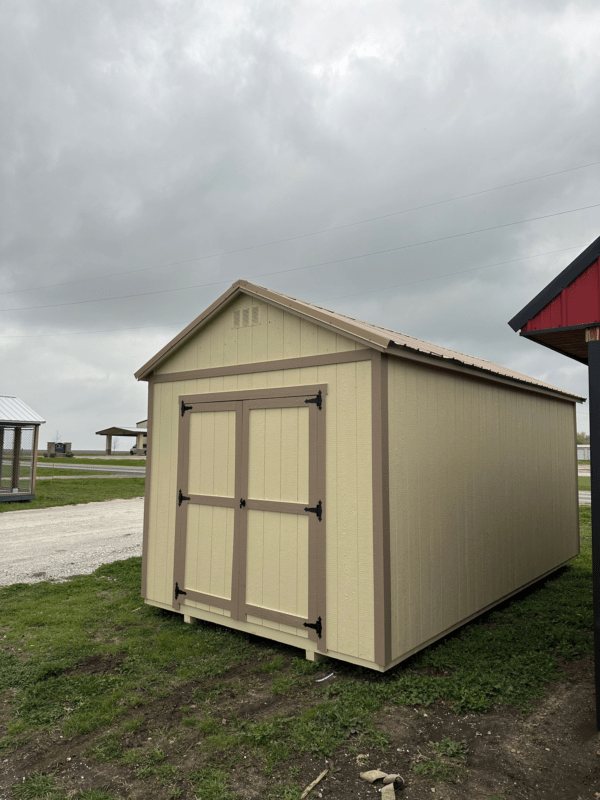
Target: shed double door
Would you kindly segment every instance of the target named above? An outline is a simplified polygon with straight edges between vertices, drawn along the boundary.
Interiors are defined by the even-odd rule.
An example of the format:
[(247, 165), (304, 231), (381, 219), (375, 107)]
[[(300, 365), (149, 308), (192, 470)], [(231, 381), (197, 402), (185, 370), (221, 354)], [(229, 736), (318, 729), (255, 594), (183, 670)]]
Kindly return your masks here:
[(325, 596), (324, 387), (298, 387), (281, 389), (180, 397), (179, 453), (174, 598), (176, 605), (187, 599), (228, 610), (233, 619), (257, 618), (304, 630), (324, 648)]

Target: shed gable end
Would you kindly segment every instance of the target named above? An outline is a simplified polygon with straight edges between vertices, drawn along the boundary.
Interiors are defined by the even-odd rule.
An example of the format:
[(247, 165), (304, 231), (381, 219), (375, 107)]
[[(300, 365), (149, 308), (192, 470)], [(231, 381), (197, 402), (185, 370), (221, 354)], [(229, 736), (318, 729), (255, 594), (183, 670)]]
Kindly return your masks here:
[(154, 370), (156, 374), (160, 374), (256, 363), (315, 355), (364, 349), (364, 345), (266, 302), (242, 293), (229, 303), (197, 332), (188, 338)]

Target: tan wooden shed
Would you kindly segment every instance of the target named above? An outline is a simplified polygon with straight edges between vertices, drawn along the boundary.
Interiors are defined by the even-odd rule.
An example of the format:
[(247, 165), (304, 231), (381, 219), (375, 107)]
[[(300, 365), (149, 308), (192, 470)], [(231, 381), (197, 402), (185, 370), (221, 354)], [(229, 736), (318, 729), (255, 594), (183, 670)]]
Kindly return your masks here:
[(238, 281), (135, 374), (149, 383), (148, 455), (144, 526), (142, 594), (148, 604), (181, 612), (187, 621), (202, 619), (300, 647), (311, 660), (322, 654), (383, 671), (567, 562), (579, 551), (575, 403), (583, 399), (514, 371), (332, 312), (245, 281)]

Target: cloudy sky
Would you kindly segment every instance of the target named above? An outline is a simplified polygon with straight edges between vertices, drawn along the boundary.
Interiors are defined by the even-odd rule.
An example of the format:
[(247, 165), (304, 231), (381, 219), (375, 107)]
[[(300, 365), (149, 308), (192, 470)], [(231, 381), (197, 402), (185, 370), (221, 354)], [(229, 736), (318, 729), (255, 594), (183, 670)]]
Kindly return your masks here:
[[(600, 233), (600, 52), (597, 47), (600, 7), (597, 2), (552, 0), (371, 0), (365, 1), (198, 0), (4, 0), (0, 8), (0, 393), (18, 395), (48, 420), (40, 440), (71, 440), (75, 449), (103, 446), (95, 431), (110, 424), (133, 424), (146, 416), (147, 384), (136, 382), (132, 373), (239, 277), (366, 320), (505, 365), (587, 397), (587, 368), (519, 337), (506, 322)], [(579, 430), (588, 430), (587, 406), (578, 407)]]

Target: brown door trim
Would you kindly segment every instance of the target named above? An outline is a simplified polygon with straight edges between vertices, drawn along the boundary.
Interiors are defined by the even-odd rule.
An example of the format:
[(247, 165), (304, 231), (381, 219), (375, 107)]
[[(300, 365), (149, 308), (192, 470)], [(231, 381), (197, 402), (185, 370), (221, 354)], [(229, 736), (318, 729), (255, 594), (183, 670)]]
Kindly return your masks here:
[(221, 403), (238, 400), (247, 401), (255, 400), (260, 401), (276, 398), (307, 398), (312, 395), (316, 395), (320, 390), (323, 396), (327, 393), (327, 384), (317, 384), (313, 385), (271, 388), (251, 390), (237, 390), (203, 394), (179, 395), (179, 401), (186, 404), (211, 403)]
[[(326, 535), (325, 510), (325, 404), (327, 384), (178, 396), (178, 409), (182, 403), (193, 407), (179, 415), (179, 437), (177, 486), (185, 497), (190, 497), (177, 507), (173, 580), (173, 607), (178, 609), (181, 600), (175, 597), (175, 584), (186, 591), (186, 598), (228, 609), (234, 619), (245, 620), (248, 614), (284, 624), (302, 628), (305, 622), (313, 623), (321, 616), (323, 631), (320, 639), (314, 630), (308, 630), (309, 638), (317, 642), (319, 650), (326, 651), (325, 626), (326, 577), (325, 564)], [(309, 555), (309, 619), (304, 619), (277, 611), (246, 604), (247, 522), (247, 511), (257, 510), (296, 514), (308, 517)], [(266, 408), (303, 407), (306, 400), (312, 400), (321, 392), (321, 410), (313, 401), (309, 405), (309, 504), (252, 499), (248, 497), (249, 432), (249, 410)], [(188, 590), (184, 585), (187, 524), (187, 507), (193, 503), (230, 507), (234, 508), (234, 538), (232, 568), (231, 601)], [(191, 414), (210, 410), (236, 410), (235, 477), (235, 498), (187, 494), (189, 466), (189, 437)], [(320, 499), (323, 508), (321, 521), (306, 509), (316, 505)], [(242, 498), (246, 501), (244, 506), (239, 504)]]

